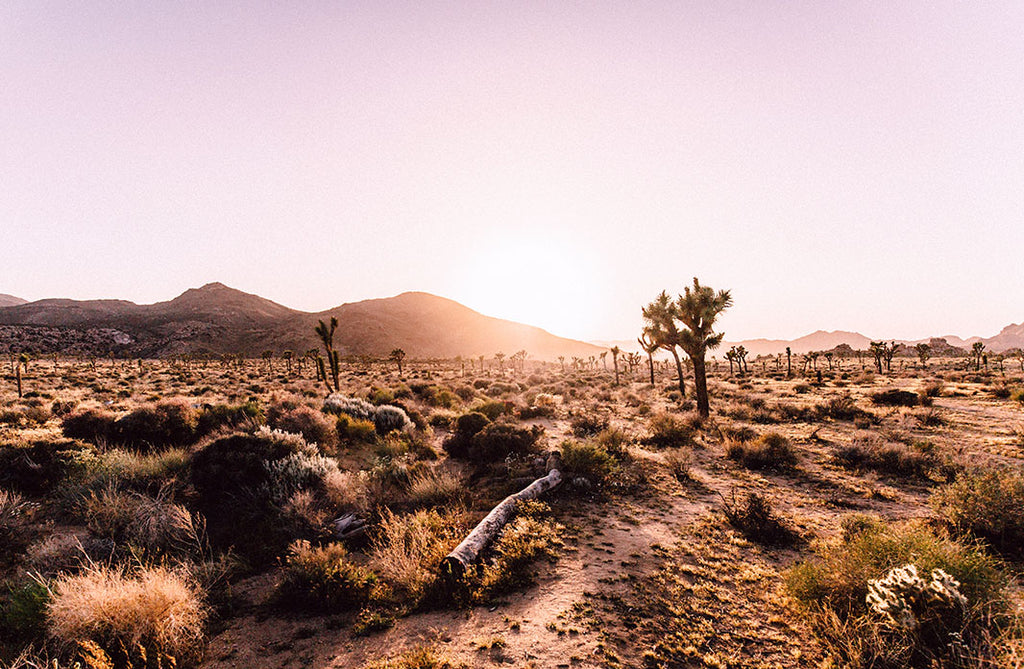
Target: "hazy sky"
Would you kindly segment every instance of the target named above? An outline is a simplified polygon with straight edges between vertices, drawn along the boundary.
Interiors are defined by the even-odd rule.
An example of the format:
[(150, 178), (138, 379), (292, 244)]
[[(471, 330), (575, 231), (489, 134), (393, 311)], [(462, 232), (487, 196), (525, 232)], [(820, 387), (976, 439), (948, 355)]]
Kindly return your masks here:
[(142, 303), (169, 299), (188, 288), (216, 280), (306, 311), (411, 290), (433, 291), (479, 310), (580, 338), (633, 338), (639, 330), (639, 309), (664, 287), (676, 293), (693, 278), (733, 292), (735, 305), (722, 322), (728, 338), (795, 337), (819, 328), (858, 330), (870, 336), (988, 335), (1024, 318), (1020, 255), (1024, 246), (1024, 3), (1019, 2), (503, 2), (55, 2), (10, 0), (0, 6), (0, 291), (29, 299), (121, 297)]

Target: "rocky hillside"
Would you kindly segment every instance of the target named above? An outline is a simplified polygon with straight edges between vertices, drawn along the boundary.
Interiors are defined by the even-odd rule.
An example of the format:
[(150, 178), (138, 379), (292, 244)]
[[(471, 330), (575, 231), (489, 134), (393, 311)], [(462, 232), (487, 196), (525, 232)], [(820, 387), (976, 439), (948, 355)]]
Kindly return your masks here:
[(184, 353), (238, 353), (255, 356), (266, 350), (301, 352), (320, 345), (312, 331), (318, 320), (336, 316), (340, 322), (334, 345), (345, 355), (385, 355), (395, 348), (403, 348), (409, 356), (419, 358), (509, 354), (525, 349), (534, 358), (553, 359), (558, 356), (590, 356), (602, 350), (589, 344), (557, 337), (534, 327), (485, 316), (453, 301), (425, 293), (405, 293), (396, 297), (345, 304), (319, 313), (301, 312), (215, 282), (197, 289), (191, 289), (172, 300), (144, 306), (121, 300), (78, 301), (52, 298), (0, 308), (0, 350), (31, 350), (37, 353), (61, 352), (85, 355), (162, 356)]

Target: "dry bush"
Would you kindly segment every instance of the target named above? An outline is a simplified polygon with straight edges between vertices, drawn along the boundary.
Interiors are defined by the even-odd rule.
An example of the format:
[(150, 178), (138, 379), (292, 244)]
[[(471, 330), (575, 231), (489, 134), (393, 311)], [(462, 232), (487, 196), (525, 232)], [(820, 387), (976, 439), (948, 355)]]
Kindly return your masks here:
[(943, 520), (958, 533), (971, 535), (985, 540), (997, 550), (1009, 557), (1024, 557), (1024, 475), (1011, 469), (989, 469), (963, 473), (952, 483), (941, 488), (934, 493), (931, 500), (932, 506)]
[(28, 543), (27, 528), (29, 519), (28, 515), (33, 505), (25, 500), (17, 493), (0, 489), (0, 567), (11, 561)]
[(873, 435), (865, 438), (859, 438), (848, 444), (836, 446), (833, 451), (833, 457), (837, 464), (845, 468), (855, 470), (871, 470), (885, 474), (925, 478), (932, 472), (942, 468), (942, 463), (934, 448), (926, 442), (920, 442), (910, 445), (898, 442), (887, 442)]
[(268, 421), (271, 427), (286, 432), (302, 435), (307, 442), (316, 444), (322, 448), (328, 450), (332, 449), (337, 443), (338, 435), (333, 421), (328, 420), (323, 413), (306, 406), (300, 406), (289, 409), (268, 414)]
[(278, 587), (277, 595), (281, 603), (292, 606), (299, 606), (316, 610), (332, 612), (359, 607), (368, 601), (377, 579), (373, 572), (350, 561), (344, 545), (335, 543), (320, 547), (312, 547), (308, 541), (296, 541), (289, 546), (283, 579)]
[(47, 609), (48, 634), (59, 644), (71, 648), (90, 642), (112, 656), (123, 653), (123, 649), (143, 648), (176, 660), (179, 666), (199, 658), (208, 613), (198, 589), (184, 572), (163, 567), (143, 568), (134, 573), (111, 567), (94, 567), (78, 574), (58, 576), (50, 585), (51, 599)]
[(880, 406), (902, 406), (909, 407), (918, 406), (920, 399), (917, 393), (899, 389), (889, 389), (871, 394), (871, 402)]
[(660, 413), (653, 416), (648, 423), (648, 434), (640, 442), (646, 445), (662, 449), (689, 446), (693, 444), (693, 428), (678, 416), (667, 413)]
[(745, 502), (737, 503), (734, 495), (731, 502), (724, 500), (724, 513), (729, 523), (749, 539), (770, 546), (789, 546), (799, 541), (799, 535), (792, 529), (787, 521), (774, 512), (768, 499), (756, 493), (750, 493)]
[(793, 469), (798, 461), (796, 451), (788, 438), (778, 433), (768, 432), (749, 442), (728, 442), (726, 456), (738, 462), (743, 466), (751, 469), (764, 470), (776, 470), (780, 471)]
[(691, 470), (693, 460), (693, 454), (691, 450), (687, 448), (676, 448), (665, 452), (665, 461), (672, 475), (680, 482), (692, 479)]
[(193, 443), (201, 436), (198, 430), (200, 413), (186, 399), (170, 399), (158, 402), (154, 405), (141, 407), (120, 418), (114, 423), (111, 439), (119, 443), (133, 446), (139, 449), (161, 448), (175, 446), (185, 446)]
[(605, 430), (609, 427), (609, 422), (607, 417), (596, 414), (592, 411), (587, 412), (573, 417), (570, 423), (571, 430), (574, 435), (578, 437), (583, 437), (594, 436)]
[(373, 662), (365, 665), (363, 669), (468, 669), (468, 666), (460, 662), (456, 662), (446, 657), (430, 646), (420, 646), (406, 651), (397, 656)]
[(463, 513), (455, 512), (446, 514), (433, 510), (419, 510), (411, 514), (399, 516), (384, 508), (379, 526), (371, 542), (370, 564), (390, 591), (390, 597), (399, 602), (414, 606), (421, 601), (438, 579), (438, 569), (441, 561), (461, 540), (465, 532), (465, 518)]
[(124, 491), (112, 486), (91, 495), (84, 501), (84, 514), (88, 528), (97, 536), (128, 544), (151, 556), (171, 555), (181, 557), (198, 557), (202, 554), (205, 544), (203, 520), (183, 507), (159, 496), (155, 498), (132, 491)]
[(440, 466), (414, 473), (410, 476), (406, 493), (409, 500), (413, 505), (426, 507), (439, 506), (460, 501), (466, 496), (465, 475), (456, 467)]
[(68, 415), (62, 421), (62, 431), (65, 436), (72, 439), (78, 439), (95, 444), (104, 444), (110, 439), (116, 417), (113, 413), (106, 410), (93, 408), (82, 408)]

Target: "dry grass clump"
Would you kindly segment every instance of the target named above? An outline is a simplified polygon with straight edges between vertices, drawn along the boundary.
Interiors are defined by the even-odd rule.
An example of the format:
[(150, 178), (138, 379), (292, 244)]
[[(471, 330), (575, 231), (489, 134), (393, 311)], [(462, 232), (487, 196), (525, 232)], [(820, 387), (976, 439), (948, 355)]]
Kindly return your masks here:
[[(893, 524), (869, 517), (857, 517), (844, 524), (844, 536), (840, 542), (819, 544), (815, 557), (792, 568), (787, 575), (788, 592), (804, 605), (819, 636), (840, 661), (850, 666), (917, 667), (967, 667), (990, 666), (983, 661), (997, 653), (990, 640), (998, 636), (1006, 605), (1004, 591), (1007, 581), (997, 562), (977, 546), (957, 542), (919, 523)], [(893, 618), (877, 606), (869, 607), (869, 593), (874, 590), (886, 600), (886, 583), (891, 570), (912, 565), (918, 574), (946, 574), (967, 602), (923, 626), (924, 618), (903, 615)], [(906, 606), (898, 592), (889, 604), (904, 611)], [(905, 603), (917, 612), (912, 599)], [(873, 580), (885, 587), (878, 589)]]
[(911, 407), (919, 405), (920, 399), (917, 393), (899, 389), (889, 389), (871, 394), (871, 402), (880, 406), (899, 406)]
[(943, 520), (958, 533), (971, 535), (985, 540), (1004, 555), (1019, 558), (1024, 556), (1024, 474), (1010, 469), (988, 469), (963, 473), (952, 483), (941, 488), (934, 493), (931, 500), (932, 506)]
[(476, 570), (472, 599), (476, 601), (486, 601), (497, 595), (521, 588), (532, 583), (533, 576), (529, 568), (538, 559), (555, 557), (557, 549), (562, 543), (559, 537), (560, 526), (549, 520), (550, 508), (542, 502), (528, 501), (519, 504), (515, 518), (505, 526), (489, 551), (491, 557)]
[(301, 434), (308, 443), (316, 444), (322, 448), (328, 450), (332, 449), (337, 443), (338, 435), (333, 421), (327, 419), (323, 413), (306, 406), (297, 406), (289, 408), (278, 408), (272, 407), (268, 414), (268, 422), (271, 427), (288, 433)]
[(687, 481), (692, 478), (691, 469), (693, 461), (693, 452), (687, 448), (677, 448), (666, 451), (664, 455), (665, 461), (671, 474), (680, 482)]
[(788, 470), (794, 468), (798, 461), (795, 449), (787, 437), (778, 433), (768, 432), (749, 442), (736, 442), (730, 441), (727, 445), (726, 456), (747, 468), (761, 470)]
[(417, 506), (440, 506), (460, 501), (466, 496), (465, 476), (458, 468), (441, 466), (420, 471), (410, 475), (406, 494), (410, 502)]
[(911, 445), (900, 442), (885, 441), (874, 436), (856, 439), (850, 443), (835, 447), (833, 457), (837, 464), (847, 469), (860, 470), (871, 470), (885, 474), (925, 478), (933, 471), (939, 469), (942, 464), (933, 446), (927, 442), (917, 442)]
[(768, 499), (756, 493), (750, 493), (745, 502), (737, 503), (734, 496), (731, 502), (724, 500), (724, 512), (729, 523), (749, 539), (770, 546), (790, 546), (799, 540), (799, 534), (791, 528), (788, 523), (773, 510)]
[(390, 591), (385, 596), (398, 602), (414, 606), (421, 602), (438, 579), (438, 568), (443, 558), (458, 544), (466, 530), (464, 513), (460, 512), (444, 514), (435, 510), (420, 510), (407, 515), (397, 515), (385, 508), (376, 532), (371, 542), (370, 565)]
[(0, 489), (0, 565), (7, 563), (22, 549), (27, 545), (26, 529), (28, 524), (28, 514), (33, 505), (27, 501), (18, 493)]
[(80, 439), (95, 444), (108, 442), (113, 430), (113, 426), (117, 416), (111, 412), (106, 410), (86, 407), (78, 410), (64, 417), (62, 421), (62, 431), (65, 436), (72, 439)]
[(143, 406), (118, 419), (114, 424), (110, 437), (112, 441), (144, 450), (174, 446), (182, 446), (194, 443), (200, 436), (198, 429), (199, 425), (200, 412), (184, 399), (171, 399), (161, 401), (153, 405)]
[(565, 470), (570, 478), (582, 477), (594, 486), (602, 486), (610, 481), (616, 473), (619, 467), (617, 459), (609, 453), (607, 449), (595, 440), (581, 441), (568, 440), (561, 444), (561, 457)]
[(96, 567), (77, 574), (58, 576), (49, 586), (51, 598), (46, 615), (49, 635), (59, 644), (71, 648), (91, 642), (110, 655), (141, 647), (175, 660), (180, 665), (198, 659), (204, 633), (207, 610), (196, 587), (184, 572), (163, 567), (142, 568), (135, 573), (112, 567)]
[(334, 543), (321, 547), (313, 547), (308, 541), (300, 540), (289, 545), (283, 580), (278, 587), (278, 598), (283, 604), (332, 612), (355, 608), (366, 604), (378, 579), (373, 572), (350, 561), (345, 546), (339, 543)]
[(124, 491), (112, 486), (97, 493), (93, 493), (84, 501), (84, 513), (88, 528), (98, 536), (129, 544), (150, 556), (200, 557), (205, 545), (204, 522), (182, 505), (171, 502), (162, 495), (155, 498), (132, 491)]
[(468, 666), (462, 663), (457, 663), (446, 657), (430, 646), (421, 646), (407, 651), (395, 657), (377, 661), (364, 665), (364, 669), (468, 669)]

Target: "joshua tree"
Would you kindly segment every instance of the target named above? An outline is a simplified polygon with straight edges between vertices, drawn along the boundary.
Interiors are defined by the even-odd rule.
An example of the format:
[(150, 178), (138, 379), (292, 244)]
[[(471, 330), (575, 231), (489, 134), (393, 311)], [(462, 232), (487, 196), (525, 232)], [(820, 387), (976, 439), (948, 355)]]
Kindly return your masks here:
[(978, 342), (973, 343), (971, 354), (974, 361), (976, 371), (980, 371), (981, 361), (985, 347), (984, 343)]
[(390, 360), (396, 363), (398, 370), (399, 376), (402, 377), (402, 362), (405, 358), (406, 354), (402, 348), (396, 348), (391, 351), (389, 356)]
[(510, 356), (513, 364), (513, 372), (515, 371), (515, 367), (518, 362), (520, 373), (525, 373), (525, 361), (528, 356), (527, 350), (521, 350)]
[(620, 351), (619, 347), (615, 346), (610, 349), (613, 359), (613, 364), (615, 376), (615, 385), (619, 385), (619, 372), (617, 364), (618, 357), (621, 351)]
[(284, 350), (281, 355), (282, 359), (286, 361), (286, 370), (289, 375), (292, 373), (292, 363), (294, 356), (293, 351), (289, 350)]
[(729, 363), (730, 369), (730, 376), (734, 375), (733, 374), (733, 363), (736, 359), (735, 347), (731, 347), (724, 355)]
[(931, 347), (925, 343), (919, 343), (915, 345), (915, 350), (919, 359), (922, 368), (927, 368), (927, 361), (930, 357)]
[[(659, 347), (656, 342), (653, 341), (646, 332), (638, 338), (638, 342), (642, 348), (648, 355), (650, 376), (650, 382), (653, 387), (655, 383), (654, 372), (653, 354), (657, 351)], [(602, 352), (601, 357), (603, 361), (606, 354)]]
[(630, 377), (633, 378), (635, 374), (636, 367), (642, 362), (642, 356), (636, 352), (628, 352), (625, 357), (626, 362), (629, 368)]
[(674, 317), (681, 321), (685, 327), (679, 333), (679, 345), (687, 353), (693, 365), (698, 412), (703, 417), (709, 417), (709, 403), (706, 379), (705, 356), (707, 351), (715, 349), (720, 345), (724, 335), (713, 331), (715, 322), (720, 314), (733, 304), (730, 291), (726, 290), (715, 291), (710, 287), (700, 285), (698, 279), (694, 277), (692, 286), (684, 287), (684, 294), (677, 300)]
[(891, 372), (891, 362), (894, 355), (901, 345), (894, 341), (884, 347), (884, 356), (886, 364), (886, 371)]
[(602, 351), (598, 356), (602, 364), (604, 369), (607, 370), (607, 365), (606, 360), (608, 352), (609, 351)]
[(264, 350), (261, 354), (261, 358), (266, 362), (268, 377), (272, 374), (273, 370), (272, 365), (273, 351), (269, 350)]
[(791, 358), (792, 354), (791, 347), (787, 346), (785, 350), (786, 350), (787, 364), (787, 378), (792, 377), (791, 364)]
[(874, 358), (877, 370), (880, 375), (883, 371), (882, 366), (882, 361), (886, 353), (886, 344), (880, 341), (870, 343), (869, 351)]
[[(340, 372), (338, 352), (333, 347), (333, 337), (338, 325), (338, 320), (333, 315), (330, 319), (329, 325), (321, 319), (316, 327), (315, 331), (323, 344), (327, 354), (328, 365), (329, 364), (335, 392), (340, 392), (340, 383), (339, 378)], [(318, 358), (317, 362), (318, 366), (318, 370), (324, 381), (327, 382), (327, 375), (325, 365), (323, 359)]]
[(662, 291), (653, 302), (642, 308), (642, 314), (646, 324), (642, 333), (652, 341), (657, 343), (659, 348), (669, 351), (674, 359), (678, 377), (678, 383), (681, 396), (686, 397), (685, 380), (681, 362), (677, 349), (680, 343), (680, 334), (675, 321), (676, 305), (666, 291)]
[(833, 371), (833, 366), (834, 352), (830, 351), (824, 353), (824, 357), (825, 357), (828, 364), (829, 371)]
[(27, 373), (27, 366), (29, 357), (25, 352), (19, 355), (19, 364), (15, 365), (16, 373), (17, 392), (19, 399), (23, 397), (22, 378), (22, 367), (24, 367)]
[(565, 356), (558, 356), (557, 358), (559, 362), (561, 367), (561, 370), (564, 374), (565, 368)]
[(504, 370), (503, 365), (503, 361), (506, 356), (503, 352), (499, 352), (494, 355), (494, 357), (498, 364), (499, 372), (499, 376), (503, 376), (503, 372)]
[(737, 361), (741, 374), (745, 373), (749, 373), (749, 368), (746, 360), (748, 353), (744, 346), (740, 345), (735, 348), (735, 352)]

